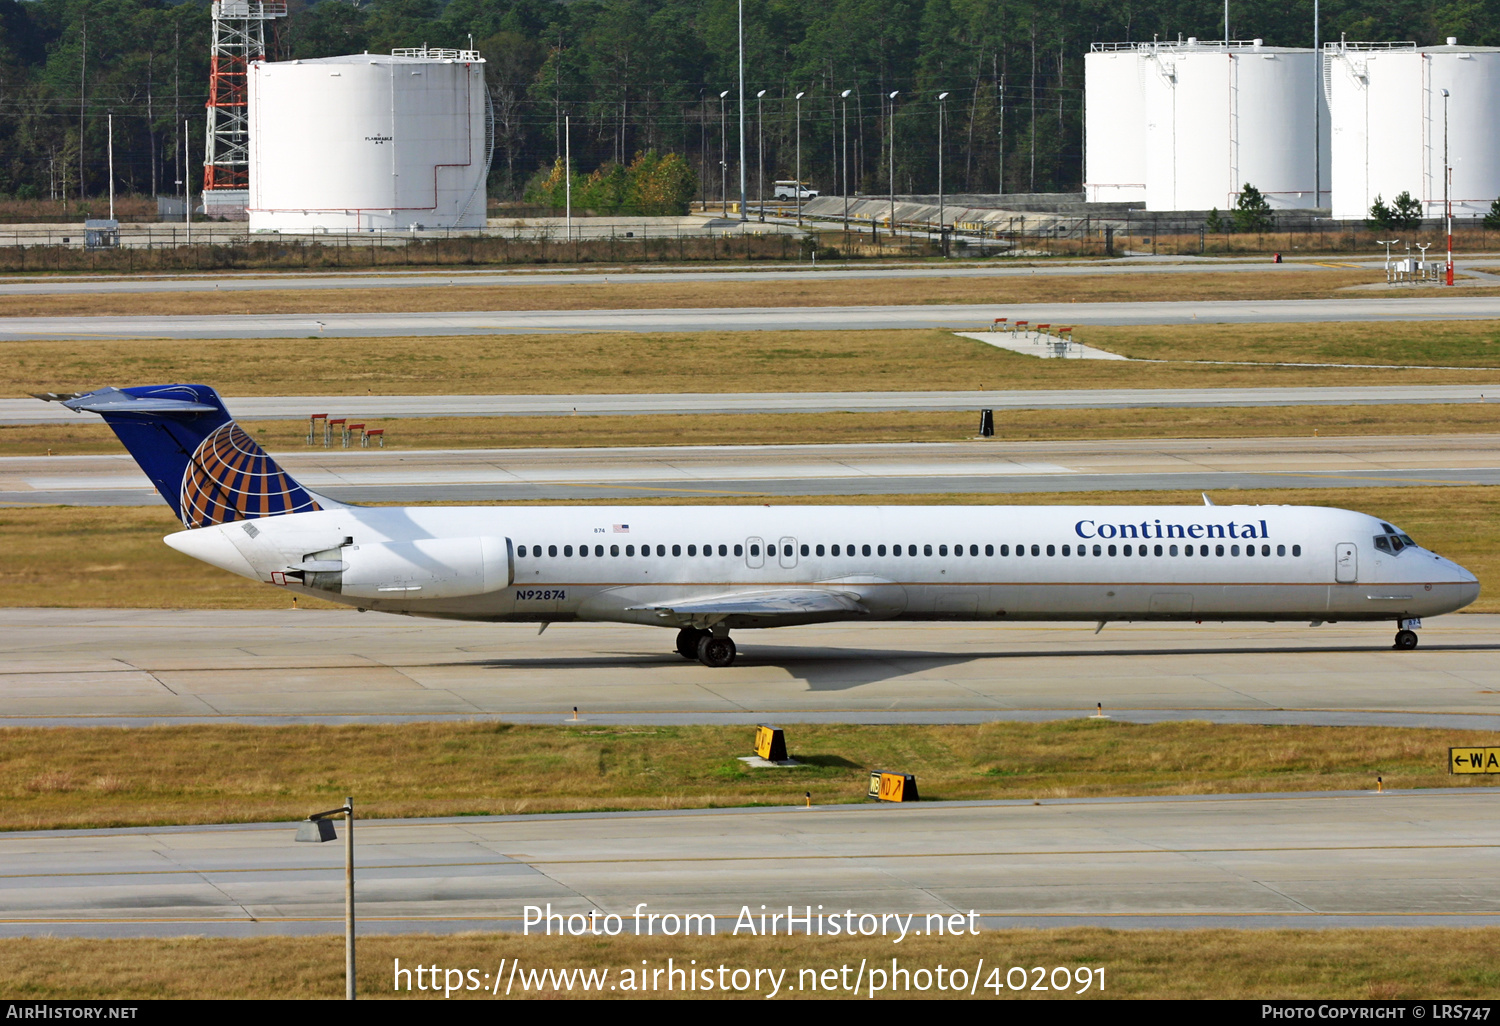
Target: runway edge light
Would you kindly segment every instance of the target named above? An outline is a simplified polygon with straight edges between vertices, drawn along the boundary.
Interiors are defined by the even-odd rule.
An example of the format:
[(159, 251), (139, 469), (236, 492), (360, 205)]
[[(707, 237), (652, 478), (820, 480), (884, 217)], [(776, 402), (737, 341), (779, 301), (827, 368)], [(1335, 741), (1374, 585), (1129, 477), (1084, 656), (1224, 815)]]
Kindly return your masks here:
[(920, 800), (917, 784), (914, 775), (880, 770), (871, 770), (868, 794), (869, 798), (893, 802), (914, 802)]
[(787, 761), (788, 757), (783, 730), (778, 727), (763, 724), (757, 726), (754, 744), (754, 751), (757, 756), (768, 761), (775, 762)]

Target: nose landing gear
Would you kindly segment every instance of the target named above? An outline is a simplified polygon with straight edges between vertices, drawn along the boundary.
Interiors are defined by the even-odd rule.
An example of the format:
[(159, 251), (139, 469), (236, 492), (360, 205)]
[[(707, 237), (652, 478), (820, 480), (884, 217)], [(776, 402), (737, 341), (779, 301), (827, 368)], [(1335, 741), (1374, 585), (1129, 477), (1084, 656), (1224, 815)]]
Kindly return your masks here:
[(1396, 634), (1393, 647), (1397, 650), (1408, 650), (1415, 649), (1418, 644), (1418, 637), (1415, 630), (1421, 626), (1421, 619), (1404, 619), (1397, 622), (1398, 630)]

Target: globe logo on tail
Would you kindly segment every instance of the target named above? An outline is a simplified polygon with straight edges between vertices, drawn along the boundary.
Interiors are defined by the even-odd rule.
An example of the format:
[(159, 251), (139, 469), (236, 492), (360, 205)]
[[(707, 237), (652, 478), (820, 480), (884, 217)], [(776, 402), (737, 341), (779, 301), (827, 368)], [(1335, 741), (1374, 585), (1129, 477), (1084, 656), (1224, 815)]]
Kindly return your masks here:
[(319, 510), (321, 506), (267, 454), (238, 424), (231, 421), (221, 426), (205, 437), (194, 452), (183, 476), (180, 499), (181, 520), (190, 529), (240, 520)]

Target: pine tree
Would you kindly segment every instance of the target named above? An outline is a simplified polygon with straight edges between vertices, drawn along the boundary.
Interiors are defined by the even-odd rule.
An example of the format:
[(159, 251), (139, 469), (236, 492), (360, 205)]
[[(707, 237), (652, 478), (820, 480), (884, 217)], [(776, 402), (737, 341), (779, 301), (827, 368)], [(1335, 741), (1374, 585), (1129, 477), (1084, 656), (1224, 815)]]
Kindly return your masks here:
[(1235, 231), (1244, 232), (1258, 232), (1267, 230), (1272, 227), (1272, 221), (1269, 203), (1258, 189), (1248, 182), (1243, 185), (1233, 213), (1233, 223)]

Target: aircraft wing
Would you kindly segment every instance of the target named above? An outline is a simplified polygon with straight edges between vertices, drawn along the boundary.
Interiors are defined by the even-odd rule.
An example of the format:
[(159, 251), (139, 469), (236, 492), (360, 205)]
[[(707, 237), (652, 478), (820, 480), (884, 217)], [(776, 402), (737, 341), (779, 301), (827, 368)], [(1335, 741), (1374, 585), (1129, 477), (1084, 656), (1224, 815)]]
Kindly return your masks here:
[(820, 589), (788, 588), (734, 593), (703, 597), (686, 597), (681, 600), (631, 607), (630, 611), (655, 613), (663, 620), (684, 625), (709, 626), (726, 621), (732, 626), (776, 626), (844, 619), (864, 615), (869, 612), (857, 595), (848, 592)]

